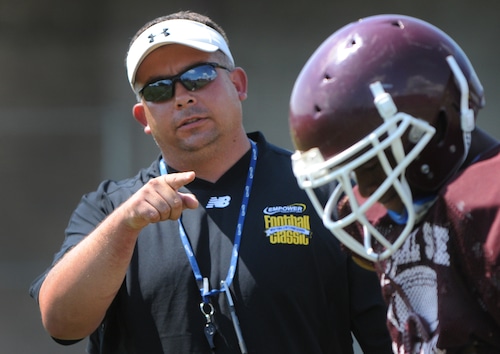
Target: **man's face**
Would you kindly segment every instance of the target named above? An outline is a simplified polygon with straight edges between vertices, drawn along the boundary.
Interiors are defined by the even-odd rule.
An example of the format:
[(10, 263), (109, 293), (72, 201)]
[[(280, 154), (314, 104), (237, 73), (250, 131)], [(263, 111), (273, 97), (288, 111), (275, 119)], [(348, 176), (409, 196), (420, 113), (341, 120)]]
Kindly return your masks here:
[[(354, 171), (356, 176), (357, 184), (359, 192), (362, 197), (367, 198), (374, 193), (376, 189), (380, 186), (387, 177), (382, 167), (377, 158), (373, 158)], [(379, 200), (379, 203), (383, 205), (387, 209), (400, 213), (404, 211), (404, 206), (402, 202), (394, 188), (390, 188)]]
[[(241, 101), (246, 98), (246, 76), (242, 79), (244, 72), (240, 69), (230, 71), (216, 67), (217, 75), (216, 79), (200, 89), (193, 91), (188, 90), (179, 82), (175, 83), (175, 93), (172, 98), (159, 102), (148, 102), (142, 98), (140, 105), (145, 117), (138, 117), (134, 109), (134, 115), (144, 126), (145, 132), (152, 135), (164, 154), (168, 152), (172, 154), (176, 152), (197, 151), (215, 142), (220, 138), (229, 136), (242, 125)], [(142, 87), (152, 82), (174, 76), (197, 64), (210, 62), (221, 63), (220, 54), (203, 52), (183, 45), (172, 44), (160, 47), (149, 54), (141, 64), (137, 72), (136, 81), (138, 87)]]

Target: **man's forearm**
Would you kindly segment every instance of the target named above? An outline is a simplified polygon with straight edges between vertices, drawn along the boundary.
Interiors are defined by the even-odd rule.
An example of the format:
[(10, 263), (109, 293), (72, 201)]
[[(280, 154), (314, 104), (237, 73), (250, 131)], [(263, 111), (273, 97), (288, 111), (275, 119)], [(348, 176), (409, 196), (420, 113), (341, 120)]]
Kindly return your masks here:
[(54, 337), (60, 339), (81, 339), (93, 332), (100, 324), (107, 310), (121, 286), (131, 259), (139, 230), (128, 228), (120, 222), (119, 210), (117, 210), (100, 225), (89, 235), (63, 257), (48, 274), (40, 290), (39, 301), (43, 324), (47, 331)]

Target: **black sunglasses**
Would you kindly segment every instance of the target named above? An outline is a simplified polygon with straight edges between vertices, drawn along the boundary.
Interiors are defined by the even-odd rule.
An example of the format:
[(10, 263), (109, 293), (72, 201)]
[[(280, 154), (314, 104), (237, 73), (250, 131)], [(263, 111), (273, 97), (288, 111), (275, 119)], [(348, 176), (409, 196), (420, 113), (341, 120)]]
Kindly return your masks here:
[(148, 84), (142, 88), (139, 92), (146, 101), (151, 102), (161, 102), (171, 99), (175, 93), (175, 83), (180, 82), (187, 90), (194, 91), (200, 89), (216, 79), (217, 77), (217, 73), (216, 68), (229, 69), (217, 63), (201, 63), (189, 68), (183, 72), (169, 78), (162, 79)]

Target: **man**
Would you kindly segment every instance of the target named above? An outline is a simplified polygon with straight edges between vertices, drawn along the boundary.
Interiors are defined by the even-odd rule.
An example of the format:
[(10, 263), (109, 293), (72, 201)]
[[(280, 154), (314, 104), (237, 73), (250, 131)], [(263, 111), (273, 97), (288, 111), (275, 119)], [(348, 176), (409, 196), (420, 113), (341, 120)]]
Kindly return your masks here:
[(154, 20), (143, 27), (132, 40), (126, 60), (129, 81), (139, 100), (133, 109), (133, 115), (144, 127), (144, 132), (153, 136), (161, 152), (160, 157), (136, 176), (122, 181), (104, 181), (96, 191), (84, 196), (71, 218), (64, 243), (49, 270), (33, 283), (31, 293), (39, 302), (43, 323), (50, 335), (60, 343), (70, 344), (90, 335), (89, 353), (353, 353), (351, 330), (367, 353), (388, 353), (390, 342), (385, 323), (385, 309), (376, 277), (358, 267), (340, 251), (339, 243), (328, 235), (305, 195), (296, 185), (291, 168), (290, 153), (267, 143), (261, 133), (246, 134), (243, 127), (241, 102), (247, 97), (247, 78), (243, 68), (236, 67), (223, 30), (207, 17), (192, 12), (181, 12)]
[[(500, 169), (500, 143), (475, 126), (475, 117), (484, 104), (483, 90), (471, 64), (461, 48), (446, 34), (430, 24), (415, 18), (398, 15), (378, 15), (359, 20), (336, 31), (316, 50), (302, 70), (293, 89), (290, 106), (290, 128), (297, 151), (293, 158), (294, 170), (300, 185), (306, 190), (328, 229), (365, 265), (373, 265), (381, 280), (383, 294), (389, 306), (387, 318), (395, 353), (500, 353), (500, 191), (498, 180)], [(337, 183), (337, 187), (324, 205), (315, 190), (326, 183)]]

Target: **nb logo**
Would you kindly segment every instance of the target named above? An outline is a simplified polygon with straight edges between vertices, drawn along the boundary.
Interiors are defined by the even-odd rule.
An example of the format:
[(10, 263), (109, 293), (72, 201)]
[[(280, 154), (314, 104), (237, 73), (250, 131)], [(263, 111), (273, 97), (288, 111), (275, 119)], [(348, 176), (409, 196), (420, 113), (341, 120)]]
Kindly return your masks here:
[(211, 197), (206, 206), (207, 209), (212, 208), (223, 208), (227, 207), (230, 203), (231, 197), (229, 196), (224, 196), (220, 197)]

